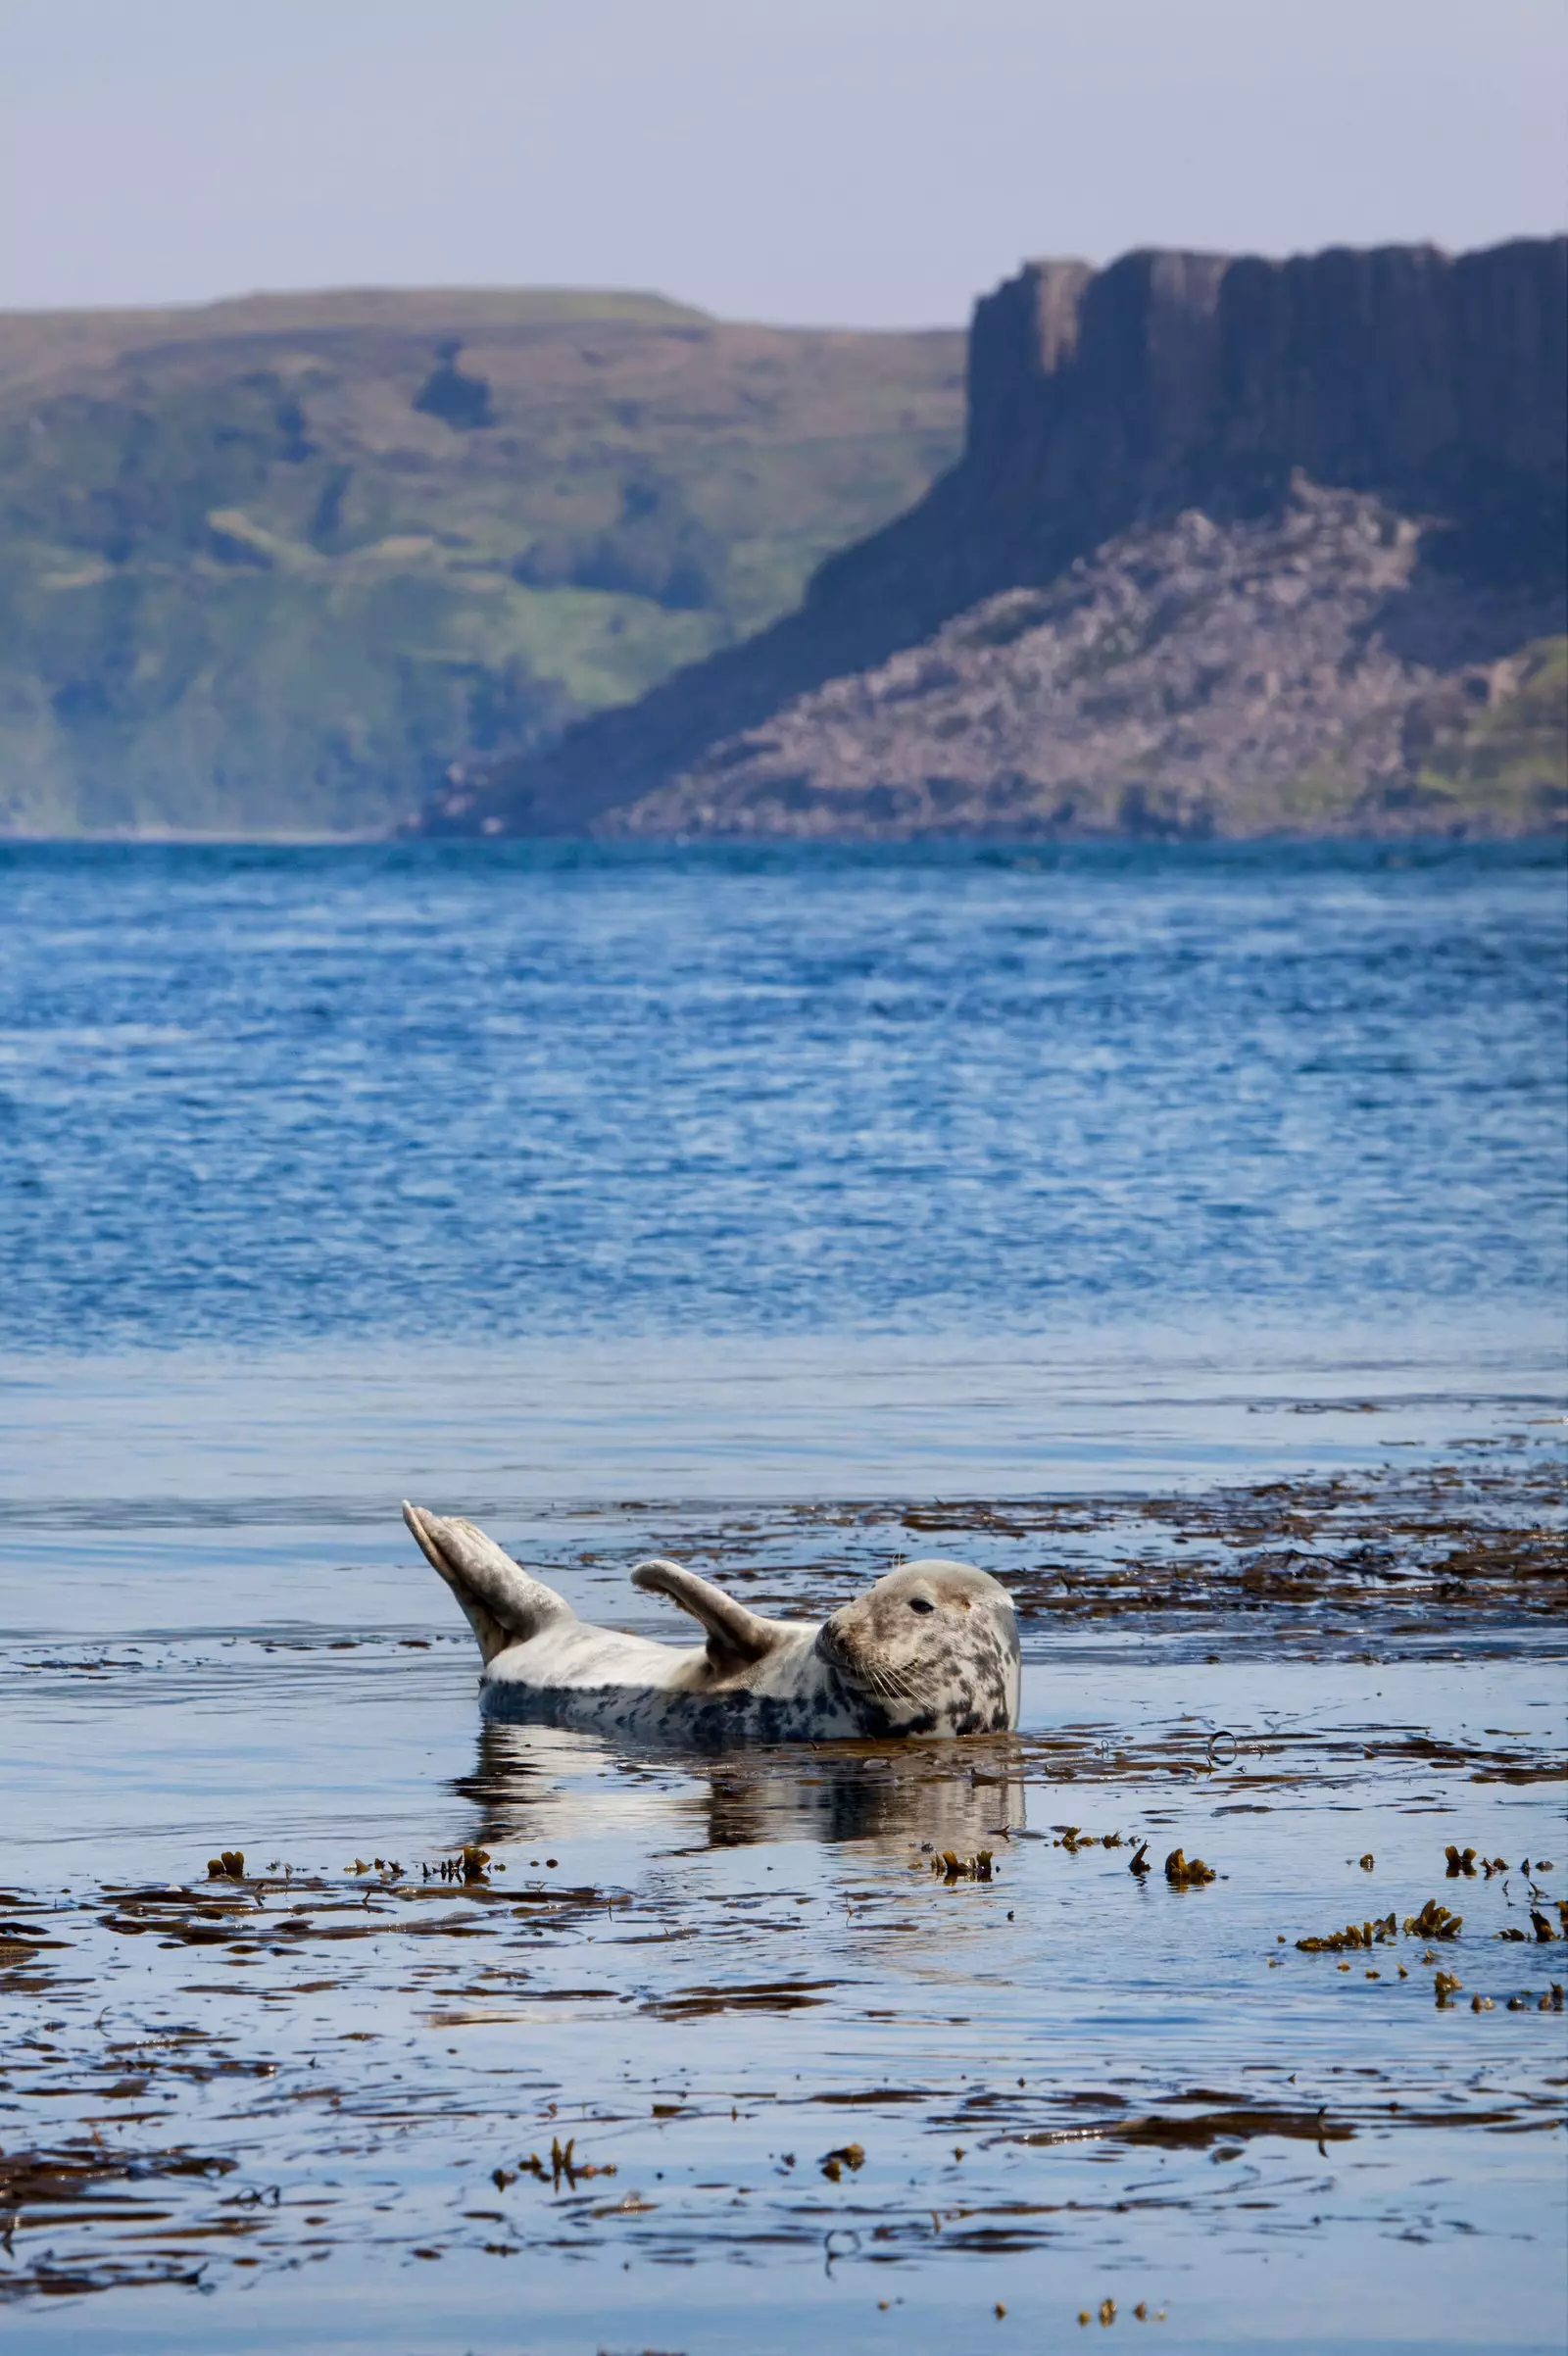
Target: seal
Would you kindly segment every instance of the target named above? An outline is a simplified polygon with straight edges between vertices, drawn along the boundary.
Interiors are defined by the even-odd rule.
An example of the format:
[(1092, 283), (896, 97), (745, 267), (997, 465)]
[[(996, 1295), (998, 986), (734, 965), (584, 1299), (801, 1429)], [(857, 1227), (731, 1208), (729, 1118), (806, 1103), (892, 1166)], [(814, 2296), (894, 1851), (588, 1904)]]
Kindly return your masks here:
[(763, 1618), (698, 1574), (662, 1557), (643, 1561), (631, 1573), (637, 1588), (668, 1597), (702, 1624), (707, 1643), (687, 1648), (582, 1623), (563, 1596), (520, 1567), (472, 1523), (404, 1503), (408, 1529), (466, 1613), (482, 1652), (481, 1710), (486, 1718), (549, 1723), (620, 1736), (658, 1736), (702, 1746), (847, 1738), (957, 1737), (1014, 1729), (1019, 1705), (1019, 1646), (1012, 1599), (999, 1581), (972, 1566), (937, 1558), (904, 1564), (820, 1623)]

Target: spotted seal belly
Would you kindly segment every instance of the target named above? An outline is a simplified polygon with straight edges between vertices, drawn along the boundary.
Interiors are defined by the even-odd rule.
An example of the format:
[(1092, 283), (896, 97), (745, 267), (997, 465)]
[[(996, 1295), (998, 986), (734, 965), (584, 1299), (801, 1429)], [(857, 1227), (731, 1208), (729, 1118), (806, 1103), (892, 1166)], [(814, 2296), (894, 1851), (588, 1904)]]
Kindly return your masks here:
[(819, 1624), (765, 1618), (683, 1566), (659, 1557), (642, 1563), (631, 1574), (636, 1587), (667, 1596), (699, 1621), (707, 1642), (687, 1648), (581, 1622), (562, 1595), (519, 1566), (472, 1523), (405, 1504), (404, 1518), (421, 1549), (464, 1609), (482, 1652), (481, 1708), (486, 1717), (558, 1724), (630, 1738), (660, 1735), (708, 1746), (861, 1737), (952, 1737), (1010, 1730), (1018, 1717), (1019, 1650), (1014, 1606), (1001, 1582), (970, 1566), (940, 1559), (904, 1564)]

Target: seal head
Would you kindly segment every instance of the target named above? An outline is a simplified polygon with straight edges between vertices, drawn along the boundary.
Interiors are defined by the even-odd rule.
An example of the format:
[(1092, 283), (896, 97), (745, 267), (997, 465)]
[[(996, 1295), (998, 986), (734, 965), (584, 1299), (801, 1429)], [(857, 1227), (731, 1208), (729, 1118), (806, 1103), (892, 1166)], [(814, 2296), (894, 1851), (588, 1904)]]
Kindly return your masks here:
[(839, 1608), (823, 1623), (816, 1640), (816, 1654), (854, 1693), (880, 1707), (891, 1734), (955, 1736), (1005, 1731), (1017, 1725), (1021, 1657), (1012, 1599), (1000, 1582), (976, 1568), (936, 1558), (906, 1564), (884, 1576), (866, 1595)]

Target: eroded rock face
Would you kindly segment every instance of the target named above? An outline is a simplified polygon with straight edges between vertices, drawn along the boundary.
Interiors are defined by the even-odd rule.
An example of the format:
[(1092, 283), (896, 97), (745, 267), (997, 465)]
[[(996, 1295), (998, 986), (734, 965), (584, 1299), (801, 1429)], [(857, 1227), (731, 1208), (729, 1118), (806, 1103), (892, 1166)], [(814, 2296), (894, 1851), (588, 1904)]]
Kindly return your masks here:
[(1420, 527), (1375, 498), (1297, 481), (1279, 515), (1222, 525), (1200, 511), (1118, 536), (1046, 589), (1013, 589), (982, 601), (916, 647), (792, 702), (760, 727), (720, 741), (679, 780), (603, 820), (605, 832), (796, 837), (973, 833), (1190, 836), (1404, 830), (1413, 827), (1516, 832), (1550, 824), (1568, 803), (1561, 759), (1546, 751), (1482, 789), (1451, 774), (1453, 749), (1506, 716), (1540, 665), (1494, 653), (1538, 635), (1541, 604), (1509, 593), (1464, 594), (1424, 564)]
[(1568, 240), (1523, 240), (1453, 259), (1430, 247), (1329, 252), (1280, 263), (1179, 253), (1134, 253), (1095, 275), (1076, 265), (1033, 264), (977, 306), (970, 341), (966, 466), (980, 499), (992, 485), (1012, 495), (1012, 564), (1050, 561), (1059, 535), (1094, 544), (1130, 523), (1197, 504), (1218, 517), (1256, 515), (1281, 497), (1297, 471), (1325, 485), (1371, 490), (1412, 513), (1438, 513), (1465, 535), (1463, 568), (1476, 578), (1561, 576), (1565, 482), (1564, 384), (1568, 374)]
[[(470, 782), (427, 817), (433, 831), (878, 832), (1036, 826), (1245, 832), (1266, 825), (1334, 826), (1416, 810), (1429, 790), (1410, 714), (1439, 680), (1482, 669), (1563, 628), (1568, 240), (1525, 240), (1454, 259), (1428, 248), (1336, 251), (1283, 263), (1177, 253), (1132, 254), (1100, 273), (1076, 263), (1033, 265), (978, 305), (970, 337), (966, 453), (912, 511), (821, 566), (799, 613), (625, 708), (583, 724), (543, 755)], [(1476, 823), (1540, 824), (1545, 803), (1526, 799)], [(1044, 604), (990, 610), (1020, 590), (1045, 592)], [(1459, 682), (1464, 708), (1493, 690)]]

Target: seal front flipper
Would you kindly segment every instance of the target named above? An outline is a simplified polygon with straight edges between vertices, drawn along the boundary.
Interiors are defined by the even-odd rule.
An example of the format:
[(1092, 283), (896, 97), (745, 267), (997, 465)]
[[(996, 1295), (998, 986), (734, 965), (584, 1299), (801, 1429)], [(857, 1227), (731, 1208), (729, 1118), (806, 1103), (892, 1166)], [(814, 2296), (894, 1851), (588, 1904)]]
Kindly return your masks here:
[(493, 1540), (465, 1518), (445, 1519), (405, 1501), (402, 1515), (424, 1555), (453, 1592), (473, 1630), (487, 1664), (511, 1644), (527, 1641), (553, 1623), (576, 1617), (564, 1597), (520, 1568)]
[(758, 1662), (789, 1641), (794, 1631), (756, 1614), (704, 1578), (665, 1558), (652, 1558), (637, 1565), (631, 1575), (634, 1584), (645, 1591), (664, 1595), (700, 1621), (707, 1631), (709, 1662), (716, 1673), (728, 1673)]

